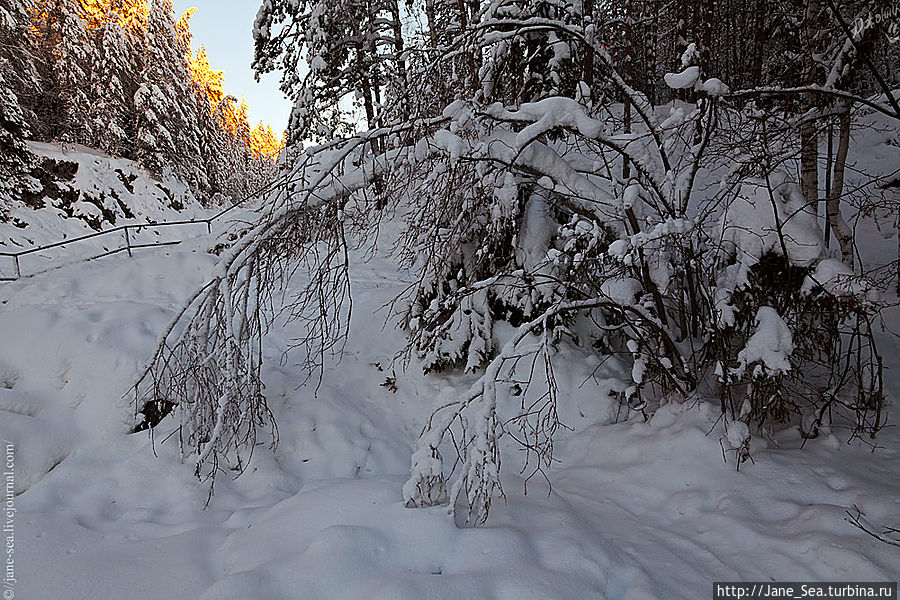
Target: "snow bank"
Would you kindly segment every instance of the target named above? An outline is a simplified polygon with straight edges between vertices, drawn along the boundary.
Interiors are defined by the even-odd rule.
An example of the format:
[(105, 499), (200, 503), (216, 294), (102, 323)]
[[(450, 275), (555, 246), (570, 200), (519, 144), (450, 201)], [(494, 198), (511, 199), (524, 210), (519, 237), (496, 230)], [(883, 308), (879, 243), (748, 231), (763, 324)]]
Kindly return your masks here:
[[(281, 442), (275, 454), (260, 445), (241, 479), (219, 478), (211, 504), (205, 508), (206, 490), (179, 457), (174, 419), (163, 421), (153, 445), (146, 434), (127, 435), (135, 413), (123, 393), (175, 308), (215, 266), (216, 258), (184, 244), (170, 251), (75, 265), (0, 287), (0, 332), (0, 436), (18, 443), (17, 474), (24, 482), (17, 500), (17, 593), (35, 600), (106, 598), (212, 600), (291, 600), (296, 598), (417, 599), (696, 598), (708, 592), (709, 581), (734, 579), (889, 580), (900, 562), (900, 550), (881, 544), (846, 523), (844, 510), (858, 504), (872, 522), (894, 524), (893, 485), (900, 464), (896, 432), (886, 431), (880, 449), (820, 443), (785, 434), (779, 450), (754, 449), (754, 463), (737, 472), (722, 460), (720, 439), (730, 440), (712, 407), (676, 404), (664, 406), (651, 419), (610, 425), (622, 383), (609, 375), (622, 370), (612, 359), (603, 365), (569, 344), (561, 344), (557, 372), (563, 421), (549, 487), (539, 475), (528, 482), (513, 441), (504, 437), (506, 501), (496, 501), (488, 527), (460, 530), (443, 508), (414, 510), (403, 507), (400, 489), (408, 473), (410, 449), (441, 389), (457, 394), (472, 382), (469, 376), (424, 376), (391, 364), (401, 333), (383, 325), (382, 305), (405, 287), (395, 265), (383, 259), (355, 266), (351, 276), (357, 301), (351, 341), (342, 360), (330, 361), (320, 389), (299, 388), (301, 373), (278, 359), (297, 331), (280, 323), (267, 340), (266, 394), (279, 421)], [(508, 395), (501, 402), (530, 405), (544, 393), (537, 384), (520, 396)], [(629, 295), (636, 282), (627, 281), (608, 290), (611, 296)], [(395, 391), (382, 384), (393, 377)]]
[(700, 66), (691, 66), (678, 73), (665, 73), (664, 79), (667, 86), (673, 89), (691, 89), (696, 85), (700, 77)]
[[(36, 600), (103, 598), (213, 600), (492, 598), (503, 600), (582, 598), (632, 599), (704, 597), (712, 580), (892, 580), (900, 563), (900, 549), (880, 543), (846, 523), (846, 511), (858, 506), (872, 523), (895, 526), (900, 433), (886, 428), (876, 450), (833, 437), (804, 441), (796, 431), (783, 432), (778, 450), (753, 441), (753, 459), (736, 472), (731, 453), (722, 460), (722, 448), (745, 443), (747, 432), (734, 422), (726, 432), (715, 407), (692, 403), (664, 405), (649, 419), (614, 424), (617, 395), (631, 376), (612, 358), (604, 364), (565, 341), (559, 344), (556, 373), (562, 423), (548, 482), (526, 466), (510, 435), (503, 438), (505, 501), (497, 499), (486, 528), (458, 529), (445, 508), (405, 509), (401, 495), (413, 443), (442, 392), (457, 396), (471, 384), (473, 375), (422, 376), (413, 364), (406, 373), (393, 358), (403, 340), (381, 308), (407, 286), (403, 272), (388, 258), (353, 263), (351, 278), (355, 300), (351, 339), (342, 358), (328, 361), (321, 386), (305, 387), (291, 357), (280, 360), (303, 324), (278, 322), (266, 340), (265, 394), (279, 422), (280, 446), (271, 453), (262, 439), (240, 480), (222, 474), (207, 508), (207, 490), (181, 461), (174, 418), (164, 420), (152, 442), (146, 434), (128, 435), (135, 416), (126, 391), (174, 311), (215, 267), (217, 260), (196, 241), (159, 252), (77, 264), (0, 287), (0, 436), (17, 444), (17, 595)], [(745, 360), (783, 369), (792, 344), (773, 308), (758, 313), (759, 328), (744, 353)], [(541, 399), (541, 385), (516, 390), (513, 383), (499, 401), (505, 415)], [(762, 230), (762, 242), (733, 238), (732, 250), (749, 264), (771, 245)], [(603, 287), (609, 297), (629, 303), (640, 290), (639, 281), (627, 279)], [(827, 263), (818, 274), (826, 281), (841, 269)], [(514, 379), (521, 379), (533, 366), (523, 359)], [(884, 358), (892, 367), (900, 353), (887, 351)], [(534, 370), (535, 383), (543, 376), (540, 360)], [(497, 339), (510, 333), (497, 323)], [(527, 236), (537, 249), (542, 238)]]
[(816, 265), (816, 270), (805, 278), (802, 285), (801, 291), (806, 294), (811, 293), (815, 290), (820, 288), (829, 294), (839, 298), (851, 296), (859, 298), (864, 298), (870, 302), (878, 302), (880, 294), (871, 281), (864, 277), (858, 275), (840, 260), (828, 258), (821, 261)]
[[(28, 146), (38, 158), (39, 166), (38, 172), (44, 192), (25, 198), (27, 204), (19, 203), (11, 208), (8, 221), (0, 223), (0, 252), (18, 252), (90, 234), (124, 224), (139, 224), (200, 219), (212, 216), (213, 211), (203, 208), (183, 184), (171, 177), (159, 182), (148, 172), (132, 161), (106, 156), (90, 148), (31, 142)], [(23, 273), (28, 274), (75, 259), (91, 257), (125, 246), (124, 234), (119, 232), (86, 241), (20, 257), (20, 266)], [(178, 230), (147, 229), (130, 231), (131, 242), (135, 244), (174, 241), (207, 233), (205, 225), (183, 227)], [(11, 277), (15, 273), (12, 258), (0, 256), (0, 277)]]
[[(29, 142), (29, 148), (48, 169), (68, 169), (67, 176), (56, 178), (57, 192), (70, 193), (77, 198), (76, 203), (84, 203), (95, 207), (87, 210), (100, 216), (102, 220), (114, 224), (121, 219), (152, 221), (171, 216), (172, 211), (185, 211), (185, 216), (197, 214), (200, 204), (183, 183), (167, 175), (160, 181), (135, 162), (102, 154), (93, 149), (78, 145), (68, 146), (34, 142)], [(45, 208), (55, 208), (68, 215), (68, 209), (64, 198), (55, 198), (46, 195), (33, 199), (34, 204), (43, 202)], [(91, 218), (84, 218), (90, 225), (95, 223)], [(72, 216), (90, 217), (76, 214)], [(20, 214), (21, 219), (28, 217)]]

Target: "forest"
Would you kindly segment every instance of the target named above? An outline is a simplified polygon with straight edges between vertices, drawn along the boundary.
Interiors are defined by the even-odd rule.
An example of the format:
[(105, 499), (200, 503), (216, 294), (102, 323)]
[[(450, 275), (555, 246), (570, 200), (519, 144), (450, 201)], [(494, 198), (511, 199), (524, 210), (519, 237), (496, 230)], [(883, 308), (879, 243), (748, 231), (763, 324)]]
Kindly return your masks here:
[(246, 103), (224, 93), (222, 72), (211, 67), (205, 49), (191, 50), (190, 11), (176, 21), (172, 1), (120, 0), (19, 0), (4, 4), (0, 44), (4, 48), (0, 85), (2, 103), (3, 195), (8, 201), (19, 199), (29, 188), (34, 156), (30, 157), (23, 140), (58, 141), (90, 147), (111, 155), (135, 160), (159, 176), (168, 169), (206, 203), (217, 193), (237, 200), (274, 173), (271, 163), (282, 148), (282, 139), (263, 123), (251, 128)]
[[(219, 272), (186, 306), (136, 386), (140, 398), (176, 398), (199, 475), (215, 475), (221, 459), (238, 471), (262, 424), (271, 424), (261, 374), (261, 339), (276, 316), (286, 312), (305, 326), (296, 343), (312, 377), (328, 352), (339, 350), (346, 338), (351, 295), (348, 248), (372, 242), (388, 221), (401, 228), (391, 252), (415, 280), (391, 305), (406, 332), (405, 361), (415, 355), (425, 372), (457, 369), (480, 374), (469, 390), (435, 409), (418, 440), (403, 497), (410, 506), (464, 503), (470, 521), (483, 522), (501, 489), (499, 440), (505, 435), (519, 443), (534, 474), (551, 468), (560, 407), (553, 371), (557, 344), (565, 337), (597, 354), (622, 360), (631, 377), (617, 394), (625, 410), (647, 415), (662, 403), (699, 397), (717, 404), (729, 428), (730, 450), (739, 462), (750, 459), (750, 435), (794, 423), (808, 439), (835, 425), (869, 439), (884, 426), (883, 360), (874, 334), (883, 304), (876, 289), (896, 279), (896, 261), (873, 275), (861, 262), (844, 211), (870, 215), (881, 226), (896, 227), (897, 158), (870, 171), (860, 163), (846, 179), (854, 111), (898, 125), (896, 29), (879, 3), (760, 3), (720, 2), (573, 4), (548, 2), (434, 3), (404, 8), (392, 3), (263, 3), (254, 25), (256, 70), (282, 72), (282, 90), (295, 100), (287, 137), (291, 165), (263, 209), (268, 216), (234, 243)], [(276, 304), (275, 300), (299, 270), (311, 284)], [(501, 413), (500, 400), (512, 389), (540, 389)], [(515, 329), (505, 340), (494, 334), (502, 321)], [(859, 27), (873, 12), (882, 26)], [(544, 383), (530, 386), (539, 371)]]

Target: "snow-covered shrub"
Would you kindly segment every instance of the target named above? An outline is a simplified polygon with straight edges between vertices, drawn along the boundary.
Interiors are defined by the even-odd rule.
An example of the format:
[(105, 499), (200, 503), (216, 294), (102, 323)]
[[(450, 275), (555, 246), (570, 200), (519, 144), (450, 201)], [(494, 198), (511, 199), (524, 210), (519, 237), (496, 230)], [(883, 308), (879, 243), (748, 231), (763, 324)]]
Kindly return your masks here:
[(883, 425), (880, 412), (882, 398), (881, 367), (873, 337), (873, 324), (880, 306), (873, 284), (838, 261), (825, 258), (825, 249), (815, 216), (805, 205), (798, 186), (782, 175), (744, 182), (734, 202), (725, 211), (720, 226), (726, 263), (719, 276), (715, 294), (716, 319), (709, 346), (717, 358), (716, 374), (721, 384), (722, 409), (732, 418), (742, 420), (758, 430), (775, 431), (777, 424), (800, 423), (805, 436), (814, 436), (835, 419), (858, 433), (873, 433)]
[(450, 158), (422, 163), (430, 172), (409, 191), (412, 201), (406, 216), (407, 229), (401, 244), (405, 261), (422, 274), (413, 293), (406, 320), (411, 336), (411, 345), (423, 360), (426, 371), (439, 370), (454, 366), (464, 366), (467, 372), (483, 366), (494, 351), (492, 337), (494, 281), (483, 281), (504, 270), (509, 270), (513, 259), (513, 245), (520, 208), (520, 192), (515, 178), (455, 161)]
[[(562, 252), (556, 248), (560, 226), (553, 214), (554, 208), (546, 190), (526, 186), (524, 207), (519, 209), (519, 192), (513, 180), (507, 188), (500, 187), (498, 198), (470, 212), (474, 219), (463, 213), (455, 214), (453, 225), (466, 233), (463, 239), (454, 241), (451, 228), (438, 231), (434, 241), (445, 246), (428, 254), (439, 258), (435, 271), (426, 274), (410, 307), (407, 321), (412, 341), (427, 372), (460, 365), (468, 373), (484, 366), (494, 355), (493, 320), (504, 320), (516, 326), (533, 318), (566, 295), (560, 283), (563, 277)], [(447, 252), (455, 246), (456, 252)]]
[[(209, 472), (218, 455), (234, 457), (265, 417), (259, 371), (261, 336), (281, 309), (306, 324), (307, 367), (315, 370), (327, 350), (339, 350), (347, 331), (349, 248), (372, 243), (388, 220), (396, 240), (394, 253), (416, 280), (394, 304), (409, 334), (408, 358), (416, 355), (426, 372), (454, 368), (478, 376), (464, 394), (439, 398), (418, 439), (403, 497), (408, 506), (464, 505), (469, 522), (483, 522), (500, 486), (501, 437), (516, 439), (541, 470), (551, 467), (560, 402), (553, 373), (559, 340), (565, 335), (586, 351), (625, 359), (631, 382), (620, 391), (632, 414), (645, 416), (663, 403), (691, 399), (720, 402), (739, 449), (748, 432), (800, 421), (809, 436), (842, 408), (858, 432), (874, 433), (880, 425), (880, 364), (870, 331), (877, 306), (861, 280), (839, 285), (823, 251), (822, 235), (803, 189), (782, 167), (795, 159), (795, 130), (778, 116), (730, 101), (744, 96), (695, 67), (696, 52), (685, 52), (681, 71), (664, 79), (673, 89), (688, 90), (696, 102), (655, 106), (623, 78), (592, 23), (551, 4), (508, 1), (492, 3), (446, 36), (424, 36), (416, 58), (407, 64), (398, 55), (375, 52), (364, 67), (389, 66), (397, 88), (412, 96), (385, 99), (386, 110), (378, 113), (371, 81), (358, 83), (371, 130), (307, 149), (284, 175), (280, 192), (265, 202), (259, 224), (229, 249), (217, 274), (185, 310), (186, 327), (168, 332), (137, 390), (179, 399), (201, 472)], [(537, 365), (546, 390), (533, 406), (508, 401), (517, 363)], [(422, 80), (448, 71), (458, 78), (418, 90), (402, 84), (401, 68), (417, 63)], [(271, 301), (301, 265), (312, 282), (280, 309)], [(294, 73), (285, 85), (298, 87), (296, 118), (316, 108)], [(569, 66), (591, 57), (591, 82), (570, 83), (585, 73)], [(629, 107), (594, 101), (612, 95)], [(317, 13), (313, 9), (297, 21), (304, 28)], [(401, 116), (394, 124), (384, 124), (385, 115)], [(432, 24), (447, 15), (428, 15)]]

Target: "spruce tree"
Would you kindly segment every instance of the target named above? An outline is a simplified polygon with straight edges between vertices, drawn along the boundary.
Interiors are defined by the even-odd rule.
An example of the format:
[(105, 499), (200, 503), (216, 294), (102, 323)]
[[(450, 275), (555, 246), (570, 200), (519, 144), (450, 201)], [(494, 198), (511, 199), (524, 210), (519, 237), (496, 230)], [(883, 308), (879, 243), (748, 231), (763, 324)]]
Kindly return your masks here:
[(41, 139), (80, 142), (85, 140), (90, 118), (91, 99), (84, 84), (89, 79), (90, 63), (93, 59), (88, 40), (87, 24), (80, 15), (78, 6), (70, 0), (46, 0), (41, 5), (33, 24), (32, 33), (41, 62), (39, 68), (41, 87), (34, 109), (35, 117), (35, 132)]
[(150, 9), (146, 34), (144, 64), (134, 97), (134, 105), (137, 116), (135, 156), (142, 164), (158, 176), (162, 176), (168, 167), (195, 191), (202, 194), (207, 188), (205, 172), (200, 160), (195, 104), (196, 99), (192, 92), (186, 54), (177, 32), (171, 0), (154, 0)]
[(14, 0), (6, 6), (0, 6), (0, 46), (3, 50), (0, 60), (0, 220), (5, 219), (12, 202), (21, 198), (23, 192), (32, 187), (34, 182), (29, 175), (35, 159), (26, 146), (25, 139), (29, 132), (18, 93), (36, 84), (36, 76), (31, 57), (30, 38), (26, 35), (30, 4), (23, 0)]
[(113, 7), (108, 10), (103, 19), (91, 33), (91, 49), (96, 57), (91, 70), (89, 94), (92, 101), (89, 113), (86, 144), (94, 146), (109, 154), (131, 158), (135, 122), (137, 118), (134, 107), (134, 98), (138, 84), (137, 80), (141, 71), (141, 60), (138, 41), (134, 34), (123, 26), (124, 18), (121, 7)]
[(406, 94), (406, 69), (397, 3), (390, 0), (304, 0), (290, 3), (265, 3), (259, 11), (254, 27), (255, 49), (254, 67), (258, 74), (281, 71), (281, 90), (295, 101), (288, 130), (290, 141), (323, 139), (356, 131), (362, 115), (369, 129), (383, 123), (383, 105), (387, 104), (385, 96), (389, 89)]

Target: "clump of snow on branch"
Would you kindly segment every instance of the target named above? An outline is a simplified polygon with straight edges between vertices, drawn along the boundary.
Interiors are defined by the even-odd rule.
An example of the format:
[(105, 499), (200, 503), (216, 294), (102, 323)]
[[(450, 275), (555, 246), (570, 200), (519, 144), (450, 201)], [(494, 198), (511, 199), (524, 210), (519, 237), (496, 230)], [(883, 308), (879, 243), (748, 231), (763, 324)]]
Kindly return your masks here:
[(756, 365), (755, 375), (765, 374), (769, 376), (785, 373), (791, 369), (790, 356), (794, 348), (792, 335), (790, 330), (774, 308), (767, 306), (761, 306), (755, 316), (756, 330), (738, 355), (739, 366), (734, 373), (740, 377), (749, 365)]

